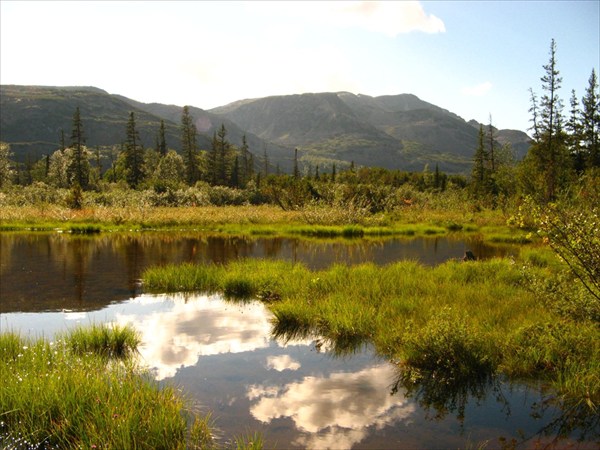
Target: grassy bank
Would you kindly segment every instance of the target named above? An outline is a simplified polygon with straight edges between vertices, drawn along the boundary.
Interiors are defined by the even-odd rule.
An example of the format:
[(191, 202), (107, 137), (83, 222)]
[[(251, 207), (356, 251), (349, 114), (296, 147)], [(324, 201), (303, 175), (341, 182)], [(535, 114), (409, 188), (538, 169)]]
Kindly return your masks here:
[(155, 207), (136, 208), (96, 207), (76, 210), (47, 205), (38, 207), (28, 206), (7, 206), (0, 208), (0, 231), (48, 231), (59, 230), (76, 234), (93, 234), (112, 231), (141, 231), (145, 230), (213, 232), (234, 235), (321, 238), (341, 237), (345, 238), (411, 236), (433, 236), (457, 232), (482, 234), (485, 240), (492, 242), (528, 242), (527, 232), (507, 225), (505, 215), (498, 211), (486, 211), (469, 213), (439, 209), (408, 208), (388, 214), (369, 214), (357, 217), (340, 208), (314, 207), (291, 211), (285, 211), (278, 207), (265, 205), (255, 206)]
[(221, 292), (232, 298), (259, 298), (268, 303), (274, 315), (274, 332), (282, 337), (313, 333), (324, 337), (339, 347), (363, 341), (372, 342), (379, 353), (397, 362), (416, 380), (431, 377), (448, 382), (499, 373), (515, 378), (530, 378), (551, 382), (561, 395), (595, 408), (600, 402), (600, 332), (596, 322), (582, 314), (575, 319), (560, 313), (560, 309), (548, 307), (531, 288), (531, 277), (551, 281), (562, 268), (552, 255), (543, 250), (526, 249), (520, 261), (501, 259), (463, 263), (449, 262), (430, 269), (413, 262), (401, 262), (381, 267), (370, 264), (354, 266), (336, 265), (321, 271), (311, 271), (302, 265), (278, 261), (252, 260), (233, 262), (225, 266), (188, 264), (149, 269), (142, 275), (147, 289), (165, 291), (202, 291)]
[[(210, 426), (210, 416), (201, 416), (193, 411), (190, 403), (177, 391), (169, 386), (161, 387), (132, 357), (139, 342), (135, 332), (129, 328), (93, 326), (59, 336), (55, 341), (25, 338), (10, 332), (0, 334), (0, 377), (2, 381), (0, 388), (0, 448), (131, 448), (176, 449), (213, 447)], [(246, 448), (245, 438), (236, 439), (237, 448)]]

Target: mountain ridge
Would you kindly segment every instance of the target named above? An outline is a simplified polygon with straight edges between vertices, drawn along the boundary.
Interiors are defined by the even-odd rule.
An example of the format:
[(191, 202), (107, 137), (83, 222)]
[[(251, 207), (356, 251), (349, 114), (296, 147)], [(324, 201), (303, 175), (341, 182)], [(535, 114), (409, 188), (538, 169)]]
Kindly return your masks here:
[[(342, 91), (338, 92), (310, 93), (239, 100), (219, 107), (206, 110), (189, 105), (190, 112), (198, 131), (198, 144), (201, 149), (210, 149), (212, 136), (222, 124), (227, 128), (229, 142), (238, 146), (245, 135), (256, 162), (266, 153), (272, 166), (279, 165), (285, 172), (293, 167), (294, 150), (298, 149), (301, 164), (306, 168), (319, 165), (326, 169), (334, 164), (341, 168), (351, 164), (418, 171), (429, 165), (437, 164), (441, 170), (451, 173), (469, 173), (477, 140), (478, 126), (445, 109), (422, 100), (412, 94), (385, 95), (376, 97)], [(27, 156), (37, 158), (57, 149), (61, 129), (69, 138), (73, 112), (79, 105), (88, 146), (102, 146), (117, 145), (124, 141), (128, 112), (133, 111), (145, 147), (153, 147), (161, 119), (165, 122), (168, 146), (180, 151), (179, 130), (182, 106), (141, 102), (91, 86), (76, 87), (0, 85), (0, 139), (9, 143), (18, 160), (23, 161)], [(527, 152), (529, 137), (520, 130), (497, 130), (496, 137), (499, 144), (511, 143), (518, 158)]]

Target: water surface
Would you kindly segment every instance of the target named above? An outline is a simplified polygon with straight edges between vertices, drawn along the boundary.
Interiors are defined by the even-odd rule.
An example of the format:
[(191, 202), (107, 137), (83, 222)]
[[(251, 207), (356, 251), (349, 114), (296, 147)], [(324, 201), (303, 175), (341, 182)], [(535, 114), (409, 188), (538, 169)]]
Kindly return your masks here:
[[(362, 345), (341, 356), (330, 347), (334, 345), (314, 337), (302, 339), (273, 339), (271, 331), (271, 313), (259, 302), (235, 303), (217, 296), (176, 294), (172, 295), (145, 295), (89, 312), (6, 313), (1, 318), (2, 327), (17, 329), (26, 334), (52, 339), (57, 332), (94, 322), (108, 322), (134, 325), (141, 335), (140, 357), (158, 380), (178, 386), (193, 399), (200, 411), (212, 411), (220, 443), (226, 443), (229, 437), (253, 431), (263, 432), (267, 448), (367, 448), (387, 449), (408, 448), (464, 448), (488, 441), (488, 448), (499, 448), (503, 442), (513, 442), (520, 447), (578, 445), (572, 438), (552, 443), (556, 433), (555, 424), (566, 421), (559, 410), (549, 405), (540, 409), (545, 400), (536, 388), (493, 380), (477, 388), (449, 392), (436, 398), (436, 405), (430, 404), (426, 386), (403, 386), (398, 367), (376, 356), (368, 345)], [(582, 448), (593, 448), (592, 441), (578, 444)]]
[(286, 259), (318, 270), (336, 263), (356, 264), (369, 261), (381, 265), (409, 258), (430, 266), (461, 256), (471, 249), (479, 259), (516, 253), (515, 247), (490, 247), (475, 238), (457, 236), (409, 239), (319, 241), (283, 238), (249, 238), (214, 236), (197, 233), (112, 233), (89, 237), (55, 233), (0, 233), (0, 328), (52, 339), (55, 334), (82, 324), (105, 322), (134, 325), (142, 335), (141, 358), (160, 382), (178, 385), (204, 411), (212, 411), (220, 440), (254, 431), (263, 432), (267, 448), (467, 448), (487, 442), (487, 448), (546, 446), (554, 447), (595, 448), (600, 436), (597, 418), (567, 416), (536, 386), (512, 384), (496, 379), (476, 381), (465, 386), (443, 386), (433, 383), (417, 385), (404, 381), (397, 366), (376, 356), (367, 343), (344, 349), (317, 336), (290, 339), (284, 333), (275, 339), (270, 314), (261, 303), (231, 303), (219, 297), (194, 294), (144, 295), (139, 278), (146, 266), (183, 262), (222, 263), (241, 258)]

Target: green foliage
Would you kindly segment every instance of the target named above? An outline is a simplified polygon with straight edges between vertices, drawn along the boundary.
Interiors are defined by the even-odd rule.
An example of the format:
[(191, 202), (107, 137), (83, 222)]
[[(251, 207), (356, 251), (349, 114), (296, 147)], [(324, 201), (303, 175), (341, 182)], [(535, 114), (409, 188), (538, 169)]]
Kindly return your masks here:
[(464, 315), (446, 307), (437, 312), (423, 327), (417, 327), (413, 324), (409, 324), (405, 334), (406, 338), (403, 345), (404, 361), (412, 370), (429, 373), (433, 378), (445, 380), (463, 380), (472, 377), (490, 374), (495, 366), (492, 356), (492, 352), (488, 340), (469, 325)]
[(4, 142), (0, 142), (0, 189), (8, 187), (11, 184), (13, 176), (13, 171), (12, 166), (13, 164), (11, 160), (12, 155), (9, 144)]
[(144, 150), (136, 125), (134, 112), (130, 112), (129, 118), (126, 129), (126, 139), (124, 153), (124, 158), (126, 178), (128, 185), (134, 189), (140, 186), (145, 177), (144, 160)]
[[(600, 209), (597, 201), (592, 200), (591, 206), (576, 208), (555, 203), (545, 205), (541, 207), (531, 203), (532, 214), (540, 228), (538, 232), (565, 263), (592, 296), (600, 303)], [(600, 201), (600, 194), (595, 198)]]

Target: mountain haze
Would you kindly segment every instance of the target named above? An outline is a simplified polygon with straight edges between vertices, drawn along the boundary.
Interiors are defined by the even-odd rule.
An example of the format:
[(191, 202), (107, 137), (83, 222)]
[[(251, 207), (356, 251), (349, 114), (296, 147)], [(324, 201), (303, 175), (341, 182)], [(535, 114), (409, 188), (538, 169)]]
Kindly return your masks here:
[[(352, 161), (358, 164), (408, 170), (422, 170), (425, 164), (437, 164), (444, 171), (469, 173), (479, 130), (455, 114), (422, 100), (411, 94), (392, 95), (376, 97), (341, 92), (336, 93), (305, 94), (242, 100), (209, 111), (228, 119), (265, 140), (269, 140), (285, 146), (298, 148), (303, 161), (314, 164), (333, 162), (348, 163)], [(529, 142), (527, 135), (519, 130), (503, 134), (503, 143), (498, 139), (499, 144), (515, 141), (520, 144)], [(518, 157), (522, 157), (528, 147), (528, 143), (515, 149)]]
[[(266, 151), (271, 167), (277, 165), (287, 172), (293, 167), (294, 149), (298, 149), (301, 164), (306, 168), (318, 165), (326, 172), (334, 162), (340, 169), (351, 164), (420, 171), (428, 164), (431, 170), (437, 164), (441, 170), (451, 173), (469, 173), (477, 139), (479, 124), (473, 121), (467, 122), (455, 114), (410, 94), (391, 95), (375, 97), (340, 92), (336, 93), (314, 93), (241, 100), (209, 110), (188, 106), (198, 132), (199, 149), (209, 150), (214, 133), (224, 124), (229, 142), (239, 147), (244, 134), (258, 166)], [(126, 125), (130, 111), (135, 112), (137, 128), (146, 147), (154, 147), (161, 118), (165, 123), (167, 146), (180, 151), (180, 124), (183, 106), (140, 102), (93, 87), (54, 87), (1, 85), (0, 90), (0, 140), (9, 143), (17, 160), (36, 159), (59, 148), (61, 129), (69, 145), (73, 113), (79, 106), (88, 147), (120, 145), (125, 139)], [(496, 137), (499, 144), (511, 143), (518, 158), (525, 154), (529, 145), (529, 137), (519, 130), (497, 130)]]

